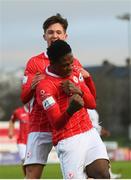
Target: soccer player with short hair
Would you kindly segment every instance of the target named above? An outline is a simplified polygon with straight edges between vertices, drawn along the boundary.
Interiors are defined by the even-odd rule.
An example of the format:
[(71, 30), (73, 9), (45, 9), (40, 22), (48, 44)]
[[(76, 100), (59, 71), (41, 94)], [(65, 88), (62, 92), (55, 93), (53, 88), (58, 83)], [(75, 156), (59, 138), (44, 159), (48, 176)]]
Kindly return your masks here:
[(26, 149), (27, 140), (28, 136), (29, 126), (29, 112), (27, 106), (24, 105), (24, 106), (16, 108), (13, 112), (9, 121), (9, 123), (8, 134), (9, 138), (13, 138), (14, 134), (14, 126), (16, 121), (20, 122), (19, 123), (19, 134), (17, 140), (17, 145), (20, 158), (21, 159), (24, 173), (24, 175), (26, 174), (25, 171), (25, 167), (23, 165), (25, 157)]
[[(45, 69), (49, 64), (50, 63), (46, 53), (42, 52), (42, 53), (38, 55), (33, 57), (29, 60), (25, 69), (22, 87), (21, 98), (21, 99), (24, 104), (30, 101), (31, 106), (30, 125), (29, 136), (27, 144), (27, 155), (25, 160), (26, 172), (26, 178), (33, 179), (37, 179), (41, 177), (42, 171), (44, 166), (47, 162), (47, 159), (52, 147), (52, 137), (51, 128), (49, 123), (46, 119), (46, 117), (41, 116), (42, 112), (41, 108), (34, 110), (35, 102), (35, 89), (40, 80), (44, 78), (44, 74), (43, 73)], [(44, 33), (43, 37), (46, 42), (48, 47), (52, 44), (51, 43), (59, 39), (64, 40), (68, 39), (67, 38), (67, 30), (68, 24), (67, 19), (63, 18), (60, 14), (56, 14), (56, 15), (50, 17), (43, 23), (43, 27)], [(95, 87), (91, 77), (88, 72), (84, 70), (78, 60), (74, 58), (73, 65), (74, 72), (75, 71), (82, 71), (83, 74), (86, 82), (88, 86), (89, 86), (91, 90), (93, 95), (96, 96)], [(32, 139), (32, 135), (37, 132), (37, 135), (38, 133), (37, 139)], [(40, 141), (40, 143), (38, 147), (37, 145), (37, 150), (34, 148), (39, 141)], [(37, 151), (41, 152), (39, 157)]]
[(100, 179), (103, 178), (107, 179), (110, 177), (109, 172), (109, 160), (105, 146), (96, 130), (93, 127), (90, 119), (87, 112), (87, 108), (94, 109), (96, 105), (95, 99), (86, 85), (80, 73), (73, 71), (73, 62), (74, 60), (71, 48), (65, 41), (57, 40), (48, 47), (47, 52), (48, 56), (50, 60), (50, 65), (46, 68), (45, 73), (45, 78), (41, 80), (36, 89), (36, 96), (37, 102), (34, 108), (38, 108), (43, 107), (43, 113), (47, 116), (52, 128), (53, 143), (56, 149), (59, 158), (64, 179), (84, 179), (88, 177)]

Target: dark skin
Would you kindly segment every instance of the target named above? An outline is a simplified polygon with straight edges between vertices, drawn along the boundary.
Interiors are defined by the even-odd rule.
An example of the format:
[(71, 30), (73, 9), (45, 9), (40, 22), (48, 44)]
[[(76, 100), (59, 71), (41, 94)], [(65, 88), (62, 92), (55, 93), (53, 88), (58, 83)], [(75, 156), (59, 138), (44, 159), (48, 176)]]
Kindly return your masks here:
[(104, 137), (109, 137), (110, 136), (110, 132), (106, 129), (103, 127), (102, 126), (101, 132), (101, 136)]
[[(73, 57), (71, 53), (69, 53), (60, 59), (54, 62), (51, 61), (50, 65), (51, 66), (47, 69), (51, 72), (64, 78), (70, 76), (71, 72), (72, 74)], [(68, 93), (69, 91), (69, 94), (72, 93), (72, 96), (70, 97), (70, 101), (69, 105), (67, 109), (67, 111), (70, 115), (74, 115), (73, 114), (84, 106), (84, 102), (82, 96), (83, 92), (82, 94), (81, 90), (76, 87), (72, 84), (69, 83), (71, 82), (65, 82), (67, 83), (63, 84), (63, 90)], [(103, 178), (107, 179), (110, 177), (108, 171), (108, 161), (103, 159), (99, 159), (93, 162), (89, 165), (85, 167), (85, 171), (88, 176), (88, 177), (97, 178)], [(83, 170), (84, 172), (84, 169)]]
[(88, 177), (98, 179), (110, 179), (109, 166), (109, 162), (107, 160), (103, 159), (100, 159), (96, 160), (89, 165), (85, 167), (85, 171)]
[[(48, 69), (49, 71), (54, 73), (64, 78), (70, 76), (71, 72), (72, 74), (73, 66), (73, 57), (72, 53), (69, 53), (67, 54), (58, 60), (59, 61), (53, 62), (51, 61), (50, 65)], [(73, 114), (84, 106), (84, 102), (80, 95), (81, 94), (82, 94), (81, 90), (80, 90), (76, 88), (76, 91), (81, 91), (78, 93), (74, 93), (70, 99), (70, 101), (69, 105), (67, 109), (67, 111), (70, 115), (74, 115)], [(71, 84), (68, 80), (64, 82), (67, 83), (70, 87), (70, 85), (73, 86), (73, 84)], [(70, 89), (75, 89), (75, 86), (72, 88)], [(64, 85), (63, 83), (63, 87), (64, 89)], [(65, 89), (66, 91), (66, 88)]]
[(76, 94), (72, 95), (72, 97), (70, 99), (70, 101), (69, 106), (67, 110), (68, 114), (72, 115), (83, 107), (84, 107), (84, 102), (80, 95)]
[(79, 94), (81, 97), (83, 94), (84, 93), (80, 90), (82, 89), (80, 89), (74, 85), (74, 83), (69, 80), (65, 80), (67, 81), (62, 82), (62, 84), (61, 84), (63, 89), (65, 93), (69, 96), (73, 94)]
[(50, 65), (48, 69), (49, 69), (50, 72), (54, 72), (53, 73), (58, 75), (63, 78), (70, 76), (71, 72), (72, 74), (73, 67), (73, 63), (74, 59), (72, 53), (69, 53), (59, 59), (57, 60), (55, 61), (57, 62), (50, 61)]

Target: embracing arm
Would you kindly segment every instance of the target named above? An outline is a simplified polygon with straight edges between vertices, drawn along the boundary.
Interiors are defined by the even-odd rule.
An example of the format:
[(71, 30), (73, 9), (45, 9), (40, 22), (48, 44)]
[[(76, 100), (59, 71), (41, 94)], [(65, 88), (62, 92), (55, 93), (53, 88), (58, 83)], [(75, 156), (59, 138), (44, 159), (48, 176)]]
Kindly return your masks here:
[(93, 80), (89, 72), (83, 68), (81, 68), (80, 71), (84, 79), (84, 80), (90, 91), (96, 100), (96, 88)]
[(31, 88), (31, 84), (33, 77), (31, 75), (27, 75), (23, 77), (23, 79), (21, 89), (21, 96), (20, 94), (21, 99), (24, 104), (28, 103), (32, 98), (34, 94), (34, 89)]
[[(25, 76), (24, 76), (21, 89), (21, 99), (24, 104), (28, 103), (33, 97), (35, 92), (35, 89), (37, 85), (40, 81), (40, 80), (44, 78), (44, 75), (39, 73), (39, 72), (34, 75), (32, 74), (29, 74)], [(25, 81), (24, 79), (25, 77)]]
[(84, 80), (90, 91), (96, 100), (96, 90), (95, 85), (91, 76), (89, 72), (84, 68), (82, 66), (79, 61), (75, 58), (74, 63), (75, 61), (74, 66), (74, 71), (78, 71), (76, 72), (81, 73), (84, 79)]
[(38, 68), (36, 62), (35, 63), (35, 58), (31, 58), (28, 62), (25, 70), (23, 79), (22, 83), (21, 92), (21, 99), (24, 104), (28, 103), (31, 100), (34, 95), (35, 90), (36, 86), (40, 81), (43, 77), (42, 73), (40, 72), (38, 72)]
[(94, 97), (90, 91), (88, 87), (88, 86), (85, 85), (85, 83), (81, 83), (81, 91), (83, 92), (83, 96), (82, 97), (84, 101), (84, 106), (85, 108), (94, 109), (96, 108), (96, 101)]

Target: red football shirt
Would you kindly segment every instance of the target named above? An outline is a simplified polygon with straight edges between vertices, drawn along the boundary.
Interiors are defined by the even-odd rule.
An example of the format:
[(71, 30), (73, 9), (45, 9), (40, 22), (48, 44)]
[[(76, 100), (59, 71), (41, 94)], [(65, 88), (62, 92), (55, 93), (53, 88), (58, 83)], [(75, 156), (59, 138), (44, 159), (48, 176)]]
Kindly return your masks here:
[[(31, 90), (31, 85), (32, 79), (37, 72), (43, 73), (45, 69), (49, 64), (49, 60), (45, 54), (43, 53), (42, 53), (38, 55), (34, 57), (33, 57), (28, 61), (24, 74), (23, 82), (22, 86), (21, 99), (22, 100), (24, 104), (25, 103), (29, 102), (31, 100), (32, 96), (34, 97), (30, 104), (30, 109), (32, 110), (30, 116), (30, 128), (29, 132), (50, 132), (51, 130), (51, 128), (46, 116), (45, 114), (45, 116), (42, 114), (43, 108), (41, 107), (35, 107), (35, 90)], [(73, 68), (75, 72), (80, 71), (78, 70), (82, 67), (81, 65), (77, 59), (75, 59), (73, 64), (74, 68)], [(92, 82), (91, 80), (90, 82)], [(35, 108), (34, 110), (34, 106)]]
[[(33, 94), (34, 94), (34, 90), (31, 90), (31, 85), (32, 79), (37, 72), (43, 73), (45, 69), (49, 64), (49, 60), (47, 56), (43, 53), (40, 54), (31, 58), (28, 62), (26, 66), (23, 79), (21, 95), (21, 99), (24, 104), (28, 103), (31, 99)], [(76, 58), (74, 61), (74, 70), (78, 71), (79, 68), (82, 67), (82, 66)]]
[(11, 119), (13, 122), (18, 121), (19, 121), (19, 134), (17, 139), (17, 143), (20, 144), (20, 143), (25, 144), (27, 143), (27, 140), (29, 128), (29, 112), (27, 112), (27, 111), (24, 107), (20, 107), (16, 109), (13, 113), (11, 117)]
[[(43, 107), (44, 111), (41, 111), (41, 115), (39, 117), (47, 116), (50, 123), (52, 127), (53, 138), (53, 142), (55, 146), (58, 142), (58, 141), (72, 136), (76, 134), (79, 134), (88, 130), (92, 128), (92, 124), (87, 113), (87, 108), (91, 108), (92, 109), (96, 108), (96, 104), (94, 96), (91, 93), (89, 89), (85, 84), (84, 81), (81, 76), (79, 76), (78, 72), (73, 71), (72, 75), (70, 77), (66, 78), (62, 78), (49, 72), (48, 73), (48, 68), (46, 69), (45, 78), (38, 85), (36, 91), (36, 96), (37, 100), (36, 105), (34, 108), (39, 108)], [(64, 81), (68, 79), (73, 82), (77, 86), (84, 92), (84, 97), (83, 95), (84, 103), (85, 103), (84, 108), (81, 109), (75, 113), (70, 117), (66, 112), (66, 110), (68, 106), (70, 98), (64, 93), (61, 87), (61, 81), (62, 83)]]
[(31, 58), (28, 62), (26, 66), (23, 79), (22, 88), (21, 95), (21, 99), (24, 104), (28, 103), (31, 99), (33, 94), (35, 93), (33, 92), (35, 91), (31, 90), (31, 85), (32, 79), (37, 72), (43, 73), (45, 69), (49, 64), (49, 59), (44, 55), (46, 54), (42, 53), (36, 56)]

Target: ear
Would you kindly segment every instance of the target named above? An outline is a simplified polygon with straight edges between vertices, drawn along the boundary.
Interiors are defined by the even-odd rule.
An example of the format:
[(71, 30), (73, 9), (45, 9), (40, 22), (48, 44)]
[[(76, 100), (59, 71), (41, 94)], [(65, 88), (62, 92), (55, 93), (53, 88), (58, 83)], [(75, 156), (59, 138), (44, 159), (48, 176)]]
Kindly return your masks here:
[(45, 33), (44, 35), (43, 33), (43, 37), (46, 42), (46, 40)]
[(65, 41), (68, 37), (68, 36), (65, 32)]

